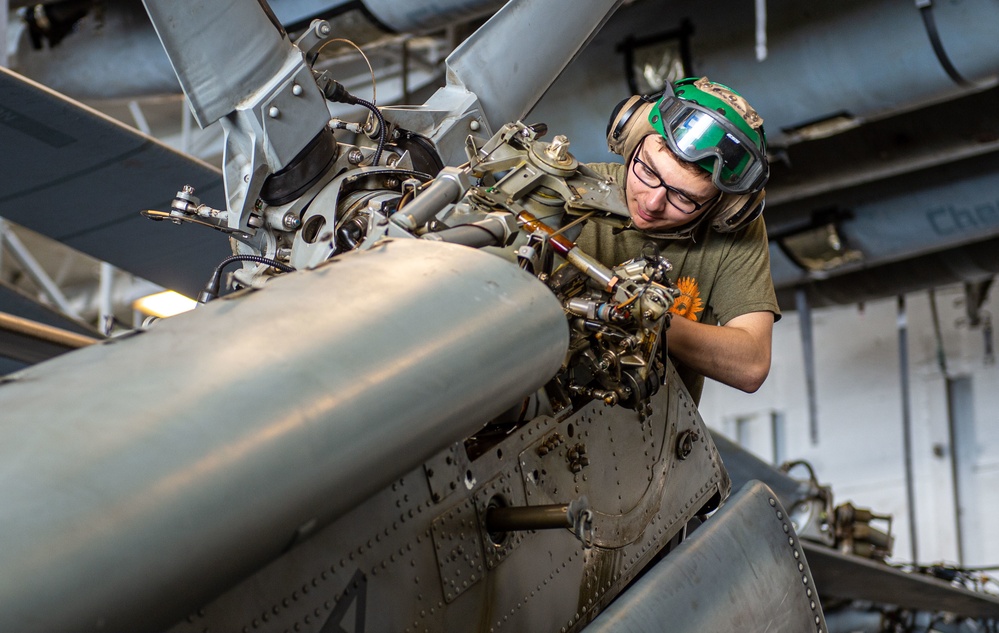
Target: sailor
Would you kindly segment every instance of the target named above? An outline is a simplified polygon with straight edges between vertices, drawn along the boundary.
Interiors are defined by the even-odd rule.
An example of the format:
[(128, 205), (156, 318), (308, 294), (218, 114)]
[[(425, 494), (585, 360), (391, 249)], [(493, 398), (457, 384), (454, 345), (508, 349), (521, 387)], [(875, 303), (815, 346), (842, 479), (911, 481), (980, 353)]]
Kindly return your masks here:
[(631, 224), (623, 230), (592, 221), (585, 226), (576, 244), (611, 267), (641, 254), (644, 244), (652, 241), (673, 265), (673, 280), (682, 292), (673, 307), (667, 338), (669, 354), (694, 401), (699, 401), (705, 376), (750, 393), (756, 391), (767, 377), (771, 362), (772, 327), (780, 315), (771, 277), (767, 237), (762, 212), (769, 171), (762, 119), (743, 97), (726, 86), (699, 77), (680, 80), (653, 98), (636, 96), (621, 102), (613, 112), (607, 131), (609, 147), (626, 162), (589, 165), (625, 188)]

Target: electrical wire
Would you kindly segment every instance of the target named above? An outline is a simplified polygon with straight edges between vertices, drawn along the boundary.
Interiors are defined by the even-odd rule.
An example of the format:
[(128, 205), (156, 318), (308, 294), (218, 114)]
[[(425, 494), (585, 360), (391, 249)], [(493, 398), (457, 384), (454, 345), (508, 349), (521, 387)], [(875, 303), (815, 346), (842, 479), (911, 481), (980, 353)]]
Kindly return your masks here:
[(199, 295), (198, 300), (198, 304), (204, 304), (218, 297), (220, 289), (222, 272), (225, 267), (234, 262), (241, 261), (248, 261), (259, 263), (266, 264), (283, 272), (295, 272), (296, 269), (292, 267), (272, 259), (261, 256), (246, 254), (228, 256), (217, 266), (205, 287)]
[(378, 122), (378, 128), (379, 132), (378, 139), (378, 145), (372, 159), (371, 165), (378, 165), (386, 143), (386, 128), (383, 116), (378, 108), (374, 104), (359, 98), (354, 97), (357, 104), (369, 109), (375, 116)]

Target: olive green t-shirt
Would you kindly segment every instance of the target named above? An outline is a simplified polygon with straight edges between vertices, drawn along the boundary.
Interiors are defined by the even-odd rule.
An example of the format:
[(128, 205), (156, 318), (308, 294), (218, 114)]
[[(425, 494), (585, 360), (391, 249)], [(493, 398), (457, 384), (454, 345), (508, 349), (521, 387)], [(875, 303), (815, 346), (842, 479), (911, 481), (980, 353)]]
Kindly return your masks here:
[[(781, 316), (771, 278), (768, 243), (764, 221), (762, 216), (738, 232), (721, 234), (713, 230), (708, 222), (702, 223), (689, 238), (681, 239), (654, 238), (634, 228), (619, 230), (598, 222), (588, 222), (582, 230), (576, 245), (608, 266), (615, 266), (641, 255), (644, 244), (651, 242), (658, 246), (661, 254), (674, 265), (669, 278), (683, 291), (676, 304), (681, 314), (674, 314), (672, 318), (688, 318), (714, 325), (723, 325), (733, 318), (747, 313), (765, 311), (773, 313), (776, 321)], [(673, 359), (678, 372), (695, 402), (699, 401), (705, 378)], [(621, 164), (589, 164), (594, 170), (624, 186), (626, 175), (625, 166)]]

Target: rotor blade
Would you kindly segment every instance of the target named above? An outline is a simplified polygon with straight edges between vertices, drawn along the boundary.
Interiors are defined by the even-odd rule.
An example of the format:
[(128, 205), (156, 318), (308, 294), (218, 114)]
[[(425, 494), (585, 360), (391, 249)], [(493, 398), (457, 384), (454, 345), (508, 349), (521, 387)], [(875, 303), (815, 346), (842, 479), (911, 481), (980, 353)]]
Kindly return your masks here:
[(801, 541), (819, 592), (824, 599), (836, 598), (840, 599), (870, 601), (875, 603), (896, 605), (903, 608), (937, 612), (949, 612), (963, 617), (992, 618), (999, 617), (999, 597), (981, 592), (974, 592), (927, 575), (904, 571), (879, 562), (842, 554), (828, 547)]
[(585, 629), (587, 633), (632, 633), (668, 630), (672, 633), (697, 633), (705, 631), (765, 631), (769, 633), (795, 633), (827, 630), (820, 605), (813, 597), (811, 574), (799, 548), (801, 544), (788, 529), (780, 503), (766, 485), (758, 481), (750, 481), (729, 499), (682, 543), (640, 578)]
[(236, 109), (237, 105), (278, 74), (290, 56), (302, 57), (285, 36), (283, 29), (265, 4), (240, 0), (214, 0), (208, 3), (201, 0), (142, 0), (189, 101), (198, 124), (203, 128)]
[(231, 252), (226, 240), (214, 232), (147, 221), (138, 213), (142, 209), (166, 209), (181, 184), (193, 185), (204, 203), (217, 207), (225, 203), (220, 170), (175, 150), (92, 109), (6, 69), (0, 68), (0, 172), (4, 179), (0, 191), (0, 216), (150, 281), (195, 297), (217, 263)]
[(533, 107), (562, 71), (600, 28), (618, 6), (622, 0), (575, 0), (571, 3), (558, 3), (547, 0), (511, 0), (482, 27), (460, 45), (446, 60), (449, 84), (459, 84), (477, 96), (492, 129), (497, 129), (505, 123), (522, 119)]
[(763, 481), (774, 492), (785, 507), (792, 508), (808, 494), (809, 488), (807, 482), (800, 482), (754, 455), (720, 433), (714, 432), (712, 436), (733, 483), (733, 488), (740, 487), (753, 479)]

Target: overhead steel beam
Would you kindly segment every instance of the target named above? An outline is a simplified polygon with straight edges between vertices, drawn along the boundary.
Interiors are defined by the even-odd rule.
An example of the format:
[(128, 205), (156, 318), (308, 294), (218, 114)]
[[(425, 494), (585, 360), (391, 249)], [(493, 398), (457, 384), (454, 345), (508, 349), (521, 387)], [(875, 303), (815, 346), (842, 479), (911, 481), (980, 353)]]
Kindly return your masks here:
[(50, 359), (63, 353), (99, 342), (99, 339), (78, 334), (5, 313), (0, 311), (0, 356), (31, 364)]
[(79, 321), (83, 321), (78, 313), (69, 303), (61, 290), (13, 231), (7, 230), (0, 219), (0, 238), (5, 248), (18, 263), (22, 269), (39, 287), (45, 296), (63, 313)]

